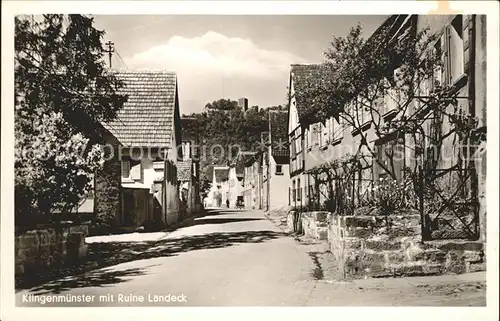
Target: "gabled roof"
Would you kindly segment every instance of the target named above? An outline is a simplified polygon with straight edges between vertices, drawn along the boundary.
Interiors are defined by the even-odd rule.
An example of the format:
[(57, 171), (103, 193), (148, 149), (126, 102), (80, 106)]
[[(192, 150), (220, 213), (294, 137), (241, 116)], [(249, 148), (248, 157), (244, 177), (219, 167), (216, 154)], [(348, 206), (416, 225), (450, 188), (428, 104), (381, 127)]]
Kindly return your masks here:
[(153, 147), (172, 147), (172, 131), (174, 119), (179, 117), (177, 90), (177, 78), (175, 73), (163, 71), (114, 71), (115, 76), (124, 82), (124, 86), (116, 93), (122, 95), (127, 95), (128, 99), (124, 104), (123, 108), (117, 113), (117, 119), (105, 125), (124, 146)]
[(290, 78), (290, 82), (293, 82), (294, 92), (295, 99), (297, 112), (299, 116), (299, 119), (302, 119), (305, 113), (305, 110), (309, 103), (307, 96), (303, 94), (306, 88), (316, 85), (320, 86), (322, 68), (320, 64), (291, 64)]
[(192, 162), (191, 160), (187, 160), (185, 161), (178, 161), (177, 164), (177, 179), (180, 181), (190, 181), (192, 177)]
[(272, 156), (289, 156), (288, 137), (287, 129), (288, 115), (286, 112), (274, 112), (270, 114), (269, 124), (271, 135), (271, 152)]

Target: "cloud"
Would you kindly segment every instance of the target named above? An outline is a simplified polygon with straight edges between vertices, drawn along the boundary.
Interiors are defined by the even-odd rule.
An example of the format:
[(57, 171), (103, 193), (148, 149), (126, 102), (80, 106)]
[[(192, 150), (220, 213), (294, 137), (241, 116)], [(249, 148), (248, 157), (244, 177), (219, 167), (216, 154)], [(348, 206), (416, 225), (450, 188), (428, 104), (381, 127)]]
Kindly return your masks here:
[(283, 104), (285, 100), (289, 69), (291, 64), (305, 62), (304, 59), (286, 51), (272, 50), (261, 48), (248, 39), (232, 38), (210, 31), (201, 36), (190, 38), (175, 36), (169, 39), (167, 43), (155, 46), (145, 51), (123, 59), (129, 68), (146, 69), (161, 69), (174, 71), (178, 74), (179, 86), (179, 96), (182, 114), (200, 111), (206, 103), (222, 98), (230, 98), (235, 100), (240, 97), (248, 97), (250, 105), (258, 105), (262, 107), (278, 104)]

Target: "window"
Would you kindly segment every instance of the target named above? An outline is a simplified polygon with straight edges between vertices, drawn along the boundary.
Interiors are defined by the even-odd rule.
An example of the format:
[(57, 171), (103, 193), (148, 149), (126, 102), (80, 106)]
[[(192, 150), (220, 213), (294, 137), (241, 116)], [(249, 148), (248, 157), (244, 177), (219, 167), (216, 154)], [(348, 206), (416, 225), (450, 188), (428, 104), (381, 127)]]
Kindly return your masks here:
[(395, 174), (397, 179), (401, 179), (404, 168), (405, 162), (405, 154), (404, 141), (402, 136), (376, 146), (377, 162), (376, 170), (377, 174), (376, 173), (375, 177), (381, 178), (385, 177), (389, 175), (386, 171), (381, 165), (381, 164), (394, 174)]
[(292, 181), (292, 200), (295, 201), (296, 201), (296, 185), (295, 181)]
[(329, 119), (327, 119), (325, 123), (326, 124), (320, 123), (321, 129), (321, 145), (324, 145), (329, 143)]
[[(441, 74), (441, 84), (445, 86), (451, 85), (463, 75), (465, 70), (464, 66), (464, 30), (463, 15), (457, 15), (449, 26), (446, 27), (441, 37), (435, 45), (436, 50), (441, 54), (443, 66), (443, 70)], [(468, 32), (466, 27), (465, 31)]]
[(276, 165), (276, 174), (279, 175), (283, 175), (282, 166), (283, 165)]
[(451, 79), (450, 79), (452, 83), (458, 79), (464, 72), (464, 53), (463, 30), (463, 20), (462, 15), (457, 15), (450, 25), (449, 29), (449, 39), (450, 43), (449, 45), (450, 55), (451, 65), (450, 63), (451, 71)]
[(336, 119), (332, 118), (331, 121), (331, 131), (332, 141), (337, 141), (343, 138), (343, 129), (342, 125), (338, 123)]
[(121, 162), (121, 166), (122, 178), (130, 178), (130, 161), (126, 160)]
[(360, 97), (357, 101), (358, 117), (359, 125), (363, 125), (369, 121), (370, 121), (370, 110), (369, 103), (365, 100), (361, 98)]

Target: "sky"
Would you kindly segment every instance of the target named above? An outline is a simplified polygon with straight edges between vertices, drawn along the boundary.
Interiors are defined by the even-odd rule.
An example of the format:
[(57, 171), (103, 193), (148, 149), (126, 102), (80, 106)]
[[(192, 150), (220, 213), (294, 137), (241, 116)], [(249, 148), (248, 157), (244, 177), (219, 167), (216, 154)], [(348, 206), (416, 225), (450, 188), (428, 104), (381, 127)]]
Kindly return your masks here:
[(346, 36), (350, 28), (360, 23), (367, 38), (388, 16), (373, 15), (311, 16), (290, 15), (286, 16), (268, 15), (226, 16), (204, 15), (94, 15), (95, 27), (106, 32), (103, 41), (114, 41), (115, 51), (112, 60), (112, 67), (123, 69), (159, 69), (177, 72), (180, 107), (181, 113), (186, 114), (202, 111), (206, 104), (221, 98), (236, 100), (241, 97), (246, 97), (250, 106), (268, 107), (285, 103), (289, 78), (290, 65), (298, 63), (318, 63), (323, 61), (323, 53), (328, 47), (333, 36)]

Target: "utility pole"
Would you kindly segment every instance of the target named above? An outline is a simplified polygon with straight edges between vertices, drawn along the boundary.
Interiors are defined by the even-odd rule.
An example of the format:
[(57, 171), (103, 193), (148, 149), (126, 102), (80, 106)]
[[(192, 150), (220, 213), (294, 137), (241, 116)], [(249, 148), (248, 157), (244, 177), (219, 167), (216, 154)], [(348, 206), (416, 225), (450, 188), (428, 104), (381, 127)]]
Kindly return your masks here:
[(112, 53), (115, 51), (113, 45), (114, 47), (114, 43), (112, 41), (108, 41), (108, 42), (104, 44), (108, 47), (106, 51), (106, 49), (104, 49), (104, 52), (108, 53), (109, 57), (109, 67), (111, 70), (112, 66)]

